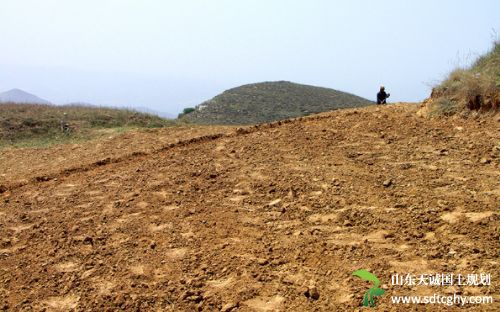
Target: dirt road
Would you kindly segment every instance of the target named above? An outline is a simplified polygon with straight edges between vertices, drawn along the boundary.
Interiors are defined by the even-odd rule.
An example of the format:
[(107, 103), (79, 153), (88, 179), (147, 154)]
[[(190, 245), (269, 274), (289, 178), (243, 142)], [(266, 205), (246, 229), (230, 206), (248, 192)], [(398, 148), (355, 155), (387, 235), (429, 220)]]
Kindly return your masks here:
[[(5, 176), (0, 211), (0, 309), (30, 311), (52, 310), (99, 311), (134, 310), (155, 311), (345, 311), (360, 309), (363, 295), (370, 285), (351, 275), (354, 270), (365, 268), (379, 277), (386, 294), (378, 298), (377, 311), (393, 311), (494, 310), (499, 308), (498, 263), (499, 257), (500, 135), (498, 119), (426, 119), (415, 116), (416, 105), (401, 104), (331, 112), (296, 120), (246, 128), (185, 132), (178, 143), (171, 143), (167, 137), (156, 147), (151, 145), (145, 153), (138, 153), (147, 134), (138, 133), (119, 148), (127, 157), (116, 156), (114, 161), (94, 162), (106, 155), (86, 156), (81, 160), (68, 150), (68, 160), (45, 170), (32, 155), (11, 164), (9, 176)], [(470, 274), (491, 273), (491, 286), (391, 286), (391, 276), (395, 273), (433, 274), (438, 273)], [(496, 303), (452, 308), (441, 305), (395, 305), (390, 298), (394, 295), (430, 295), (434, 293), (493, 296)], [(32, 165), (39, 169), (35, 171), (25, 168)]]

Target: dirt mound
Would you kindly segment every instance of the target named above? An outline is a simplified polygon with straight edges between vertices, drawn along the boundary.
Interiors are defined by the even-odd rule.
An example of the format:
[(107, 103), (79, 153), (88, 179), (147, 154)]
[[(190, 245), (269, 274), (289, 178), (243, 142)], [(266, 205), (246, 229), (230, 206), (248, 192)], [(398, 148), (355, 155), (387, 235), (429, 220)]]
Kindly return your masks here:
[[(8, 310), (111, 311), (120, 310), (173, 311), (347, 311), (359, 308), (367, 285), (351, 273), (363, 267), (378, 276), (386, 292), (377, 303), (380, 310), (407, 311), (413, 307), (391, 304), (389, 296), (399, 294), (423, 294), (434, 289), (422, 287), (405, 288), (390, 285), (391, 273), (492, 273), (491, 287), (466, 287), (440, 288), (437, 292), (490, 295), (498, 301), (497, 265), (500, 236), (498, 208), (500, 183), (498, 178), (500, 153), (498, 124), (491, 120), (429, 120), (415, 117), (417, 105), (390, 105), (340, 111), (247, 128), (216, 130), (217, 136), (190, 130), (183, 133), (184, 140), (164, 146), (168, 138), (150, 151), (88, 167), (89, 154), (81, 162), (68, 151), (70, 167), (86, 166), (86, 170), (67, 171), (68, 162), (51, 166), (49, 179), (30, 179), (44, 174), (40, 169), (36, 174), (22, 169), (28, 161), (36, 162), (26, 150), (10, 166), (26, 175), (26, 184), (9, 187), (0, 197), (0, 307)], [(138, 151), (149, 134), (137, 133), (120, 148), (129, 156)], [(498, 304), (467, 306), (471, 310), (496, 309)], [(426, 310), (442, 311), (441, 305), (427, 305)], [(12, 174), (13, 180), (6, 180), (5, 185), (22, 177)]]
[[(433, 89), (430, 97), (423, 102), (420, 109), (417, 113), (418, 116), (427, 117), (439, 116), (438, 117), (457, 115), (466, 116), (472, 113), (498, 113), (500, 109), (500, 89), (497, 87), (490, 87), (483, 91), (479, 86), (474, 86), (475, 91), (465, 90), (459, 94), (451, 92), (446, 89)], [(473, 82), (468, 82), (469, 86), (476, 84), (482, 84), (478, 81), (473, 81), (481, 79), (479, 77), (470, 78)]]

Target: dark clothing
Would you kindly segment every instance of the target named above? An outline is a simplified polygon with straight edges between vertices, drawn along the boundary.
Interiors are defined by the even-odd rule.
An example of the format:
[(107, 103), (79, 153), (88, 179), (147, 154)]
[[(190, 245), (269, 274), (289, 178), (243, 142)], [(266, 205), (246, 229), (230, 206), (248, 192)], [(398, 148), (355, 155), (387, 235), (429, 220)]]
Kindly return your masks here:
[(382, 90), (377, 93), (377, 104), (386, 104), (386, 99), (390, 96), (383, 90)]

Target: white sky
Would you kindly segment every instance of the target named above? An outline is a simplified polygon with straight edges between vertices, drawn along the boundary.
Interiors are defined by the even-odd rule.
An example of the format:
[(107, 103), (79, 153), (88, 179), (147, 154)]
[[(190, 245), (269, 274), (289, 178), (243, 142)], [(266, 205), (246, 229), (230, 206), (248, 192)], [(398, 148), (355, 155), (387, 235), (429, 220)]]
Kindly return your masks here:
[(208, 0), (0, 0), (0, 92), (13, 88), (20, 88), (56, 103), (80, 101), (106, 105), (143, 106), (162, 111), (176, 113), (186, 106), (193, 106), (229, 88), (246, 83), (275, 80), (285, 80), (328, 87), (357, 94), (371, 99), (383, 83), (392, 95), (391, 101), (419, 101), (430, 93), (429, 85), (438, 81), (454, 66), (466, 64), (479, 54), (488, 50), (500, 31), (500, 0), (457, 1), (403, 0), (386, 1), (282, 0)]

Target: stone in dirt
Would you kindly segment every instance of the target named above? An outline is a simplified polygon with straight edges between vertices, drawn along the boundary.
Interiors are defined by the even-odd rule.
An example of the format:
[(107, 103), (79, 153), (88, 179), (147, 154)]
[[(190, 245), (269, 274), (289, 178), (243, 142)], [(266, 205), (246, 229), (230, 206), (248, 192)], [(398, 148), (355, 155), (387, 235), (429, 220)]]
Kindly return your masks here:
[(235, 302), (230, 302), (226, 304), (225, 304), (220, 311), (223, 312), (228, 312), (232, 311), (237, 308), (238, 308), (239, 304)]
[(313, 300), (318, 300), (320, 296), (319, 292), (316, 287), (317, 286), (310, 286), (304, 293), (304, 295), (308, 298), (312, 299)]
[(487, 164), (491, 163), (491, 160), (487, 158), (481, 158), (480, 161), (481, 164)]

